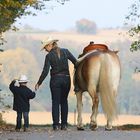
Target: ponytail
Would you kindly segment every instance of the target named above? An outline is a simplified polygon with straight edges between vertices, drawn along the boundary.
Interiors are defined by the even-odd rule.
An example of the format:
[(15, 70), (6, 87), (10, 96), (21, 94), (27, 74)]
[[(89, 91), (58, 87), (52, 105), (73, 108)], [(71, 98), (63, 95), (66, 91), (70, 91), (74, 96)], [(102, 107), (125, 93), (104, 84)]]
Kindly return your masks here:
[(59, 58), (60, 58), (60, 49), (57, 44), (56, 42), (53, 42), (52, 46), (53, 44), (53, 48), (56, 48), (56, 51)]

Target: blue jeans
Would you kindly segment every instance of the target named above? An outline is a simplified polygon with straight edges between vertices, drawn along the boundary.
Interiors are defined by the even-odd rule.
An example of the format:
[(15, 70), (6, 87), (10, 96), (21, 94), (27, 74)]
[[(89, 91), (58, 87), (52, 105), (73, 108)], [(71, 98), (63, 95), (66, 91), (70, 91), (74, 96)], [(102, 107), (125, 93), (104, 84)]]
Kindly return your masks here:
[(16, 129), (20, 129), (22, 125), (22, 115), (23, 113), (24, 123), (24, 128), (28, 128), (29, 126), (29, 112), (17, 112), (17, 116), (16, 125)]
[(54, 127), (59, 125), (59, 119), (61, 113), (61, 125), (64, 126), (62, 125), (67, 125), (68, 109), (68, 100), (67, 100), (70, 88), (70, 76), (64, 75), (56, 75), (51, 77), (50, 86), (52, 98), (52, 111), (53, 125)]

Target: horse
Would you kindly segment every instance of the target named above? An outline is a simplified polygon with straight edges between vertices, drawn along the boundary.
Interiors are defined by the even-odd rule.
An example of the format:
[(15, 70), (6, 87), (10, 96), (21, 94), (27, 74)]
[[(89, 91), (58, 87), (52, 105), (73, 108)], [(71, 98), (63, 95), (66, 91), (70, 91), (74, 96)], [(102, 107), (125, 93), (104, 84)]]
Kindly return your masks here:
[(92, 100), (92, 113), (90, 119), (90, 126), (91, 130), (95, 130), (98, 128), (97, 121), (99, 98), (100, 97), (103, 110), (105, 116), (107, 120), (106, 127), (105, 125), (105, 130), (112, 130), (112, 122), (116, 119), (118, 114), (117, 111), (116, 99), (118, 87), (119, 85), (121, 72), (120, 63), (119, 56), (118, 58), (117, 52), (109, 50), (104, 51), (102, 50), (94, 49), (83, 56), (79, 58), (78, 65), (76, 69), (75, 76), (79, 89), (80, 90), (75, 93), (76, 94), (77, 102), (77, 110), (78, 114), (77, 119), (77, 129), (80, 130), (84, 130), (84, 128), (82, 122), (82, 98), (83, 92), (87, 91), (89, 94)]

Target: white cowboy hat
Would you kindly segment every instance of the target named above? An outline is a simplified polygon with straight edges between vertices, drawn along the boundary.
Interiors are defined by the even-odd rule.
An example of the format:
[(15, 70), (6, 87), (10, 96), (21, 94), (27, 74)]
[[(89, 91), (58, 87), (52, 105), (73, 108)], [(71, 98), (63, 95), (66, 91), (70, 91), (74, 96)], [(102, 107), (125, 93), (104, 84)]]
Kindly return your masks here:
[(19, 83), (24, 83), (28, 82), (28, 79), (26, 75), (21, 75), (19, 79), (18, 80)]
[(43, 50), (45, 46), (51, 44), (49, 43), (57, 42), (59, 40), (57, 39), (53, 39), (52, 37), (48, 37), (48, 38), (44, 40), (40, 43), (42, 43), (42, 49), (40, 50)]

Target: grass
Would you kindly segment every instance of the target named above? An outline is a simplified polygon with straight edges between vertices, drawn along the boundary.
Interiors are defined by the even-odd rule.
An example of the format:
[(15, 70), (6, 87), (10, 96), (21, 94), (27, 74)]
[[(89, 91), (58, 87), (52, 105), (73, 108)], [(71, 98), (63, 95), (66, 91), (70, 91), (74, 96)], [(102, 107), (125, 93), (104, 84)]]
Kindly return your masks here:
[[(120, 126), (115, 126), (114, 125), (113, 130), (130, 131), (140, 131), (140, 125), (128, 124)], [(52, 125), (51, 124), (41, 125), (34, 125), (30, 124), (30, 128), (32, 131), (36, 131), (36, 130), (41, 132), (42, 130), (42, 132), (47, 128), (52, 128)], [(15, 129), (15, 125), (11, 124), (7, 124), (3, 121), (0, 121), (0, 131), (10, 131)], [(68, 124), (68, 127), (70, 128), (74, 128), (77, 126), (75, 125)], [(89, 128), (90, 124), (85, 124), (84, 126), (85, 130), (88, 128)], [(99, 126), (99, 128), (103, 127), (104, 126)]]
[(120, 130), (135, 130), (140, 131), (140, 125), (128, 124), (120, 126), (118, 126), (117, 129)]
[(0, 126), (3, 125), (4, 125), (7, 123), (3, 120), (1, 112), (0, 114)]

